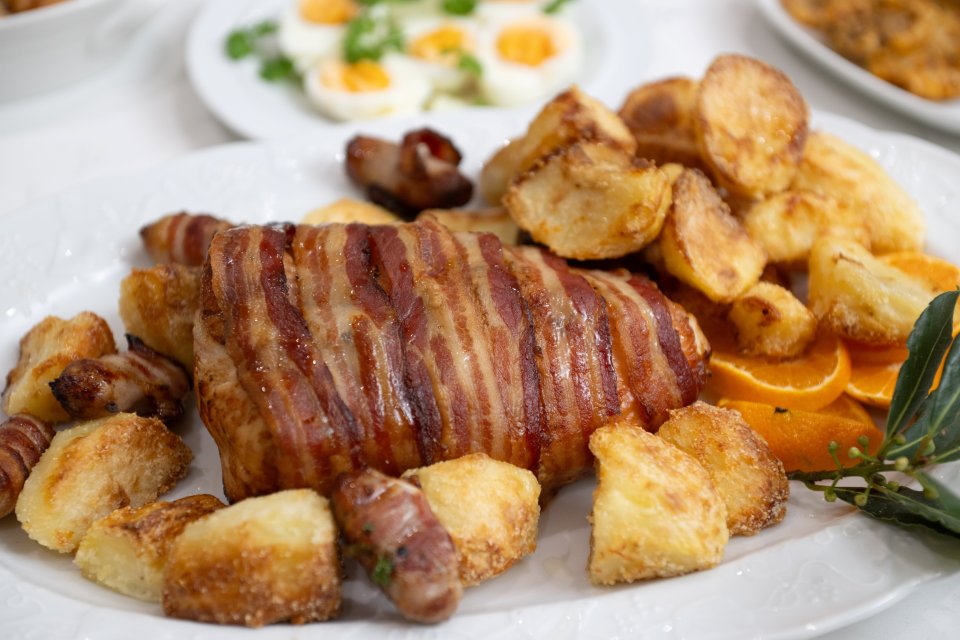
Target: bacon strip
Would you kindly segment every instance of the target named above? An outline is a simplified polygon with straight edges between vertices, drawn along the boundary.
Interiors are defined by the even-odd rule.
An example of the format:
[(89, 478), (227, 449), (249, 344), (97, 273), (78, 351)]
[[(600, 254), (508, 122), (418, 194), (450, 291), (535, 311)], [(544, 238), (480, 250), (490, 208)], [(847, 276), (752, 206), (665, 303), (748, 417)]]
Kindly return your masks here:
[(203, 264), (211, 240), (215, 233), (232, 227), (233, 223), (205, 214), (191, 214), (184, 211), (162, 217), (155, 222), (141, 228), (140, 235), (148, 253), (157, 263), (175, 263), (187, 266), (199, 266)]
[(15, 414), (0, 424), (0, 519), (14, 510), (19, 495), (28, 476), (44, 452), (49, 446), (55, 434), (53, 428), (43, 421), (27, 414)]
[[(656, 429), (670, 410), (694, 399), (703, 384), (702, 365), (706, 346), (694, 325), (647, 280), (630, 274), (571, 269), (564, 261), (533, 247), (503, 247), (492, 234), (453, 233), (431, 221), (396, 226), (244, 227), (222, 232), (214, 238), (206, 267), (196, 346), (200, 413), (221, 449), (226, 494), (233, 500), (270, 488), (310, 486), (327, 493), (338, 473), (372, 467), (392, 474), (477, 451), (535, 471), (548, 491), (575, 478), (593, 466), (587, 445), (591, 432), (621, 412), (650, 430)], [(229, 413), (213, 390), (237, 380), (258, 418), (221, 425)]]
[(187, 374), (179, 364), (148, 347), (138, 337), (127, 334), (128, 350), (123, 353), (77, 360), (71, 363), (50, 384), (53, 395), (71, 417), (85, 419), (93, 419), (121, 412), (133, 412), (145, 417), (155, 417), (168, 423), (183, 415), (182, 399), (190, 389), (190, 382)]

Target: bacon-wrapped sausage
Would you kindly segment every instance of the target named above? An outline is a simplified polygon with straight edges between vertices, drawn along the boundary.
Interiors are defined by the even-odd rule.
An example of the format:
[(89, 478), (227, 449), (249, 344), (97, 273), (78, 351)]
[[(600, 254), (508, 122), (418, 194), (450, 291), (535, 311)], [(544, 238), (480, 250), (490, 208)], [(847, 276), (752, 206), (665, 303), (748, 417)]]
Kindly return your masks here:
[(231, 223), (207, 214), (191, 214), (184, 211), (164, 216), (152, 223), (141, 228), (140, 235), (147, 253), (158, 263), (175, 263), (187, 266), (202, 266), (211, 239), (216, 232), (235, 226)]
[(643, 276), (574, 269), (538, 249), (505, 247), (491, 234), (454, 233), (431, 221), (403, 225), (248, 226), (223, 232), (214, 239), (201, 283), (201, 308), (194, 329), (199, 414), (220, 448), (225, 490), (231, 500), (303, 485), (328, 494), (338, 473), (372, 467), (391, 475), (478, 451), (534, 472), (547, 492), (591, 470), (593, 461), (587, 445), (591, 432), (621, 412), (654, 431), (672, 409), (693, 402), (704, 382), (707, 345), (694, 320), (668, 300)]
[(394, 603), (400, 613), (409, 619), (428, 623), (439, 622), (450, 617), (456, 609), (462, 594), (456, 549), (449, 534), (434, 514), (421, 490), (405, 481), (389, 477), (371, 468), (360, 472), (342, 475), (337, 481), (331, 499), (332, 510), (346, 542), (346, 553), (356, 558), (374, 581)]
[(18, 497), (29, 474), (51, 442), (55, 434), (54, 430), (45, 422), (27, 414), (15, 414), (0, 425), (0, 518), (13, 511)]
[(424, 209), (457, 207), (468, 202), (472, 196), (473, 184), (457, 169), (462, 156), (449, 139), (433, 130), (425, 128), (407, 133), (399, 145), (385, 140), (364, 136), (354, 137), (347, 145), (345, 167), (351, 180), (366, 190), (367, 196), (370, 200), (408, 219)]
[(72, 418), (93, 419), (121, 412), (132, 412), (144, 417), (155, 417), (167, 423), (183, 414), (182, 400), (190, 388), (190, 380), (183, 368), (173, 361), (151, 349), (135, 336), (127, 334), (128, 350), (120, 354), (114, 354), (95, 359), (83, 359), (72, 362), (50, 385), (54, 396)]

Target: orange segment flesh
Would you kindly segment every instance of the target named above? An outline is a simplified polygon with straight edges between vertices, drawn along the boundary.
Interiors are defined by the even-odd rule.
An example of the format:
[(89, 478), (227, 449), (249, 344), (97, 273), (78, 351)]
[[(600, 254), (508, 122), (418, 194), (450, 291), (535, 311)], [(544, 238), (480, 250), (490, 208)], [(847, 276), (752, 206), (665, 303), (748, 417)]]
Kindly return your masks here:
[(714, 350), (710, 362), (711, 377), (707, 387), (711, 392), (724, 397), (766, 403), (784, 407), (814, 411), (829, 404), (842, 394), (850, 378), (850, 360), (844, 344), (832, 334), (821, 334), (801, 357), (784, 360), (778, 360), (740, 354), (733, 343), (720, 336), (708, 335)]
[[(851, 374), (845, 392), (865, 404), (884, 409), (889, 408), (900, 369), (908, 354), (907, 347), (894, 347), (878, 348), (852, 343), (847, 344), (851, 360)], [(939, 384), (943, 363), (934, 378), (933, 389)]]
[(919, 252), (904, 251), (885, 254), (880, 258), (885, 262), (923, 281), (939, 292), (952, 290), (960, 286), (960, 267), (940, 258)]
[(869, 439), (868, 451), (875, 451), (883, 436), (866, 411), (854, 400), (844, 395), (817, 412), (781, 408), (770, 404), (723, 399), (718, 402), (721, 406), (739, 411), (747, 423), (766, 440), (773, 454), (780, 459), (787, 471), (822, 471), (836, 469), (836, 464), (829, 452), (829, 442), (834, 441), (838, 443), (837, 455), (844, 467), (857, 463), (847, 455), (851, 447), (862, 448), (858, 440), (863, 435)]

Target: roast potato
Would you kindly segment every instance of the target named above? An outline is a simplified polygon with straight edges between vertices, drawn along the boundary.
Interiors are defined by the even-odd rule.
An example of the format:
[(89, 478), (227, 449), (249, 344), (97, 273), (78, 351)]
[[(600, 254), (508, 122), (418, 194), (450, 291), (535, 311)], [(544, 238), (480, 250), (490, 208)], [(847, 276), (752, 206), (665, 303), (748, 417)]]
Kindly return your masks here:
[(733, 194), (749, 198), (757, 198), (781, 191), (790, 185), (797, 172), (808, 131), (808, 108), (801, 94), (785, 74), (761, 61), (741, 55), (729, 54), (717, 56), (708, 68), (699, 85), (694, 122), (700, 153), (718, 183)]
[(349, 198), (342, 198), (325, 206), (312, 210), (305, 215), (300, 223), (315, 225), (333, 223), (361, 223), (370, 225), (395, 224), (402, 222), (399, 216), (376, 204)]
[(637, 141), (636, 153), (638, 157), (650, 159), (658, 164), (675, 162), (690, 167), (701, 167), (702, 163), (695, 131), (694, 118), (698, 86), (698, 81), (687, 77), (672, 77), (637, 87), (626, 98), (618, 113)]
[(69, 416), (53, 396), (49, 383), (59, 375), (68, 364), (81, 358), (95, 358), (108, 354), (116, 353), (116, 346), (109, 326), (105, 320), (92, 312), (84, 311), (67, 320), (49, 315), (32, 328), (20, 341), (18, 361), (13, 369), (7, 374), (6, 387), (2, 395), (2, 409), (8, 416), (25, 412), (51, 424), (68, 420)]
[(532, 238), (548, 247), (559, 256), (578, 259), (599, 259), (620, 257), (637, 251), (651, 242), (660, 231), (671, 200), (670, 182), (667, 174), (648, 162), (635, 159), (618, 147), (599, 142), (583, 142), (564, 147), (544, 158), (512, 183), (503, 200), (504, 206), (521, 228), (529, 232)]
[(729, 535), (726, 523), (726, 510), (709, 474), (695, 459), (661, 438), (627, 422), (621, 421), (600, 428), (591, 435), (589, 446), (596, 459), (597, 481), (590, 518), (591, 534), (588, 573), (592, 584), (605, 585), (657, 577), (670, 577), (715, 566), (721, 560)]
[(632, 156), (636, 149), (636, 142), (629, 130), (616, 114), (603, 104), (582, 92), (578, 87), (574, 86), (548, 102), (530, 124), (526, 133), (503, 147), (490, 158), (483, 167), (479, 182), (480, 193), (489, 205), (498, 205), (513, 180), (545, 156), (574, 142), (603, 142), (622, 149)]
[(339, 614), (341, 599), (340, 588), (341, 582), (336, 527), (327, 500), (310, 489), (293, 489), (241, 501), (188, 524), (170, 548), (163, 578), (162, 604), (165, 614), (172, 617), (225, 624), (240, 624), (252, 627), (288, 620), (296, 624), (328, 619)]
[(817, 320), (811, 311), (789, 290), (778, 285), (766, 282), (759, 282), (731, 304), (728, 317), (735, 328), (738, 345), (741, 351), (753, 355), (781, 358), (799, 357), (817, 334)]
[(116, 509), (127, 506), (138, 507), (155, 500), (185, 475), (193, 454), (177, 435), (171, 432), (158, 419), (139, 417), (134, 414), (120, 413), (109, 417), (84, 423), (58, 433), (26, 480), (14, 511), (26, 534), (44, 546), (60, 552), (74, 552), (92, 523)]
[(134, 269), (120, 284), (119, 312), (127, 333), (137, 336), (150, 348), (177, 361), (189, 371), (193, 369), (193, 325), (200, 298), (200, 268), (185, 266), (173, 263), (162, 263), (148, 269)]
[(731, 535), (752, 535), (767, 527), (780, 522), (786, 514), (786, 503), (789, 496), (789, 483), (781, 463), (772, 453), (763, 438), (751, 429), (736, 411), (719, 408), (700, 401), (692, 405), (671, 411), (670, 417), (659, 429), (657, 435), (694, 458), (706, 469), (726, 507), (726, 524)]
[(747, 232), (766, 252), (771, 262), (792, 267), (805, 267), (813, 243), (818, 238), (828, 234), (845, 237), (856, 241), (870, 248), (870, 235), (861, 212), (846, 201), (830, 195), (801, 190), (790, 189), (754, 203), (743, 211), (740, 217)]
[(471, 586), (498, 575), (535, 550), (538, 526), (540, 485), (530, 471), (493, 459), (481, 452), (405, 472), (402, 476), (421, 488), (437, 518), (449, 533), (457, 550), (460, 578), (464, 586)]
[(867, 344), (892, 346), (904, 344), (918, 317), (937, 293), (926, 283), (880, 260), (863, 247), (855, 242), (825, 237), (814, 244), (809, 261), (809, 281), (808, 304), (820, 323), (841, 336)]
[(708, 179), (699, 170), (686, 169), (673, 183), (672, 202), (657, 243), (659, 253), (666, 271), (683, 282), (697, 289), (716, 302), (729, 302), (741, 295), (758, 281), (766, 262), (766, 256), (762, 248), (748, 236), (737, 218), (733, 216)]
[(916, 203), (886, 172), (870, 155), (833, 135), (818, 131), (809, 135), (798, 171), (792, 185), (794, 189), (812, 191), (846, 202), (863, 221), (869, 234), (871, 251), (876, 254), (907, 250), (921, 250), (926, 229), (922, 212)]
[(224, 506), (222, 502), (214, 496), (204, 494), (190, 496), (171, 502), (153, 502), (138, 508), (123, 507), (94, 522), (80, 542), (74, 561), (84, 577), (123, 594), (146, 601), (161, 602), (163, 573), (170, 547), (176, 538), (188, 524)]

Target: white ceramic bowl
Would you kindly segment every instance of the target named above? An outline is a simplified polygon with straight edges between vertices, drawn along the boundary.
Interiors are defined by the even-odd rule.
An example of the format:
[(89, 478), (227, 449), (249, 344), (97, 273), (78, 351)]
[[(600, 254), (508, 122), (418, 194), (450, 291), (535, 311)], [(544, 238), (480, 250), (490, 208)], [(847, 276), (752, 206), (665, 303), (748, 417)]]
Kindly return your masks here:
[(124, 10), (127, 0), (67, 0), (59, 4), (0, 18), (0, 101), (9, 101), (36, 95), (87, 78), (106, 67), (114, 60), (131, 32)]

